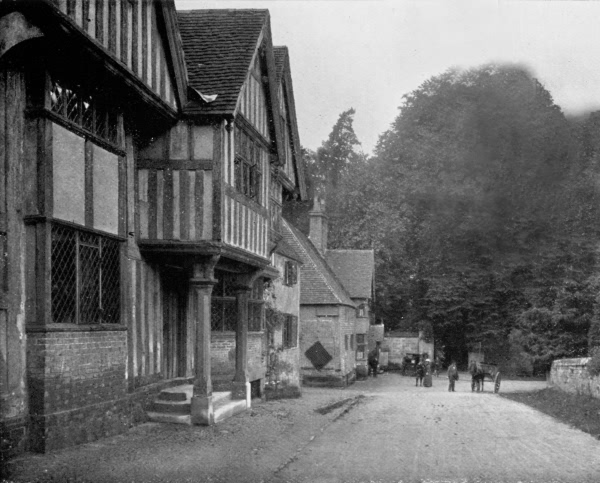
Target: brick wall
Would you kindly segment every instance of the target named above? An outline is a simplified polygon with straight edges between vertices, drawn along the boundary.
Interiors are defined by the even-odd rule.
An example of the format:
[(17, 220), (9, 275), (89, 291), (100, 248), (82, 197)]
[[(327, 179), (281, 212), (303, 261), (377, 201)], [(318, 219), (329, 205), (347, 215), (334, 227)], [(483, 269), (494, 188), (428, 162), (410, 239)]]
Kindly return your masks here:
[[(235, 333), (231, 332), (220, 333), (214, 332), (211, 335), (211, 373), (217, 378), (227, 376), (233, 377), (235, 370), (235, 364), (236, 358), (235, 349), (236, 345), (235, 340)], [(264, 334), (261, 332), (248, 332), (248, 366), (249, 380), (252, 381), (258, 379), (264, 378), (266, 367), (265, 355), (263, 352), (263, 342)]]
[(574, 358), (570, 359), (555, 360), (552, 364), (549, 379), (549, 384), (564, 391), (579, 394), (600, 398), (600, 376), (591, 376), (588, 371), (587, 366), (589, 358)]
[(126, 340), (127, 332), (123, 330), (73, 330), (51, 331), (28, 331), (27, 365), (30, 400), (32, 449), (36, 451), (47, 451), (86, 442), (125, 431), (129, 426), (127, 399), (126, 366), (127, 355)]

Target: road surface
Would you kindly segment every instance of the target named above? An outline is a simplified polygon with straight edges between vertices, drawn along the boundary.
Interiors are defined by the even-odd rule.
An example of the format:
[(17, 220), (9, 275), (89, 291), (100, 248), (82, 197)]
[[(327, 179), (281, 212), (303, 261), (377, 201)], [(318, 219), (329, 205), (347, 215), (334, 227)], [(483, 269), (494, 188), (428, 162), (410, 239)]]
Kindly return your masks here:
[[(328, 483), (333, 482), (496, 482), (585, 483), (600, 482), (600, 441), (587, 434), (559, 422), (524, 405), (506, 399), (492, 393), (492, 384), (486, 382), (486, 393), (472, 393), (464, 375), (457, 385), (457, 392), (447, 393), (447, 379), (435, 379), (433, 388), (415, 387), (413, 379), (390, 374), (379, 378), (387, 382), (366, 393), (364, 401), (316, 438), (298, 458), (274, 476), (269, 483), (298, 482)], [(523, 390), (530, 383), (503, 381), (501, 391)]]

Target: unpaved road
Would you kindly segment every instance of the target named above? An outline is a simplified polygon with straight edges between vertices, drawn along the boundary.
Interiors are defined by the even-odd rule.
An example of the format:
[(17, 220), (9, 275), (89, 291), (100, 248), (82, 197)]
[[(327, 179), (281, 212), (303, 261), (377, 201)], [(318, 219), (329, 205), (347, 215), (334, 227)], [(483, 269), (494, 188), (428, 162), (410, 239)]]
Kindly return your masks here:
[[(388, 374), (342, 389), (305, 389), (301, 399), (261, 403), (250, 411), (210, 428), (150, 423), (139, 426), (122, 435), (44, 455), (26, 455), (11, 461), (8, 481), (19, 483), (124, 483), (207, 482), (220, 483), (383, 482), (470, 483), (593, 483), (600, 483), (600, 441), (523, 405), (502, 398), (489, 392), (472, 394), (467, 378), (462, 374), (455, 393), (447, 393), (445, 378), (434, 379), (434, 388), (414, 387), (414, 379), (393, 374)], [(542, 389), (546, 382), (505, 382), (501, 392)], [(315, 412), (314, 408), (328, 408), (332, 411)]]
[[(507, 400), (490, 392), (492, 384), (486, 384), (488, 393), (472, 393), (465, 376), (457, 385), (457, 392), (448, 393), (445, 378), (434, 379), (433, 388), (414, 387), (414, 380), (394, 375), (385, 375), (386, 384), (367, 393), (366, 402), (345, 416), (321, 435), (293, 462), (271, 479), (270, 483), (293, 482), (345, 482), (529, 482), (600, 483), (600, 441), (587, 434), (561, 423), (524, 405)], [(500, 389), (504, 392), (531, 388), (532, 383), (505, 381)]]

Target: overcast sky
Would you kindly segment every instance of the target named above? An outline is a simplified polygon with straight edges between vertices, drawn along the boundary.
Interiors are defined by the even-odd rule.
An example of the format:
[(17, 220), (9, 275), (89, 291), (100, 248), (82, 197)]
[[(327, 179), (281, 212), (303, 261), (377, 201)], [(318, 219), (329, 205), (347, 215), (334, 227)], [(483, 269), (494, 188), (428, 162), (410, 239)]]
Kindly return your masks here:
[(266, 8), (270, 10), (274, 45), (289, 46), (300, 137), (303, 146), (315, 149), (326, 139), (340, 113), (353, 106), (356, 110), (354, 128), (365, 152), (370, 154), (379, 137), (396, 117), (404, 94), (411, 92), (427, 79), (453, 66), (470, 67), (493, 61), (525, 64), (549, 91), (566, 114), (575, 114), (600, 108), (600, 1), (522, 1), (480, 0), (471, 1), (433, 0), (272, 0), (268, 1), (240, 0), (176, 0), (177, 9), (208, 8)]

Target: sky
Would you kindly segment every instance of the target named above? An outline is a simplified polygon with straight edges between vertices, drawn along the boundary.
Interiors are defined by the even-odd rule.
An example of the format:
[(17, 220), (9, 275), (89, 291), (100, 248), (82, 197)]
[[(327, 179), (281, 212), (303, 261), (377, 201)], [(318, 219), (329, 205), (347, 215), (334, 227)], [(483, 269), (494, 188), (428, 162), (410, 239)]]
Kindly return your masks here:
[(546, 88), (566, 114), (576, 115), (600, 108), (600, 1), (403, 0), (176, 0), (177, 9), (210, 8), (265, 8), (269, 10), (274, 45), (288, 45), (301, 144), (315, 151), (326, 139), (340, 114), (351, 107), (355, 109), (354, 129), (365, 153), (370, 155), (380, 135), (387, 130), (398, 114), (404, 95), (418, 88), (424, 81), (453, 67), (469, 68), (492, 62), (506, 62), (526, 66)]

